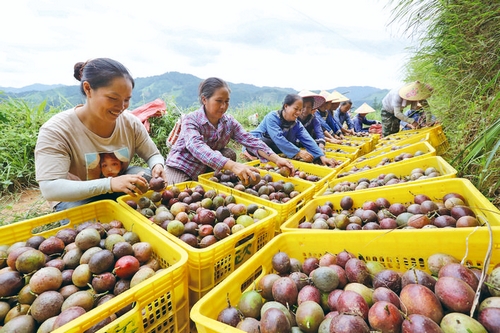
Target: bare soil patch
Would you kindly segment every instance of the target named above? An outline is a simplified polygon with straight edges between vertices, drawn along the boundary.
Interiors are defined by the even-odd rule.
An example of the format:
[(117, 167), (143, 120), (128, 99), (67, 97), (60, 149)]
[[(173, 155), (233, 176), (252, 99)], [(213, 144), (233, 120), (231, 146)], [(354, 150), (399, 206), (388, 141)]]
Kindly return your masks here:
[(2, 225), (50, 213), (52, 212), (51, 208), (47, 201), (43, 198), (39, 189), (37, 188), (29, 188), (15, 194), (4, 196), (0, 199), (0, 225)]

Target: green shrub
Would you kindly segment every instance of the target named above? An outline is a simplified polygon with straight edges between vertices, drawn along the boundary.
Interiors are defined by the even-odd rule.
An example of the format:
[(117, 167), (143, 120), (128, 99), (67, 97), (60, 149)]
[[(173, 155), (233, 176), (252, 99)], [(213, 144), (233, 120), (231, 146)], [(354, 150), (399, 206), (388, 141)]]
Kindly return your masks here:
[(0, 193), (14, 192), (26, 187), (31, 186), (36, 184), (35, 175), (34, 152), (38, 133), (40, 126), (59, 110), (53, 109), (46, 111), (46, 103), (44, 102), (36, 106), (32, 106), (22, 100), (10, 98), (0, 103), (0, 122), (3, 134), (0, 138)]

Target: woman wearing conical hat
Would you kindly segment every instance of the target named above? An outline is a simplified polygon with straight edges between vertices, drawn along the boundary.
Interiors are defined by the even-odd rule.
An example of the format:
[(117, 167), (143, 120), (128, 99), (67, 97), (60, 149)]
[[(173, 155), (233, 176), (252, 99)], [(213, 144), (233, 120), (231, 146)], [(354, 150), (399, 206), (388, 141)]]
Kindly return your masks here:
[[(382, 101), (382, 110), (381, 114), (382, 124), (382, 134), (385, 136), (399, 132), (400, 128), (400, 121), (406, 122), (410, 128), (414, 129), (418, 128), (418, 125), (413, 118), (408, 117), (404, 115), (403, 110), (406, 106), (410, 106), (411, 109), (415, 109), (417, 104), (424, 101), (431, 96), (433, 88), (429, 85), (417, 81), (406, 84), (399, 88), (391, 90), (384, 98)], [(429, 117), (431, 116), (429, 112)]]
[(363, 132), (369, 132), (369, 128), (367, 127), (363, 127), (363, 125), (371, 126), (372, 125), (379, 123), (378, 121), (374, 120), (370, 120), (366, 118), (366, 114), (375, 112), (375, 110), (370, 106), (366, 103), (364, 103), (354, 111), (355, 115), (352, 119), (353, 128), (356, 133)]

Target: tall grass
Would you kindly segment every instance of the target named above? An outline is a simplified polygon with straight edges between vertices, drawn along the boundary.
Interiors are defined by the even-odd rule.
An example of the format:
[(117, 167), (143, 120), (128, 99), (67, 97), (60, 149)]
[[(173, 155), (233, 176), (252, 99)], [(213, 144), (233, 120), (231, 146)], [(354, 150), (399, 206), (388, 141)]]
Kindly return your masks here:
[(34, 152), (38, 131), (41, 125), (59, 110), (53, 109), (46, 111), (46, 102), (33, 106), (22, 100), (9, 98), (0, 104), (0, 125), (2, 129), (2, 136), (0, 136), (0, 193), (20, 191), (24, 187), (36, 185), (35, 175)]
[(416, 46), (409, 50), (412, 55), (406, 69), (406, 76), (409, 81), (417, 79), (431, 84), (436, 91), (430, 100), (433, 111), (441, 121), (446, 134), (450, 142), (450, 150), (445, 155), (457, 169), (460, 176), (468, 178), (486, 195), (498, 205), (500, 204), (500, 151), (498, 118), (500, 118), (500, 51), (497, 44), (500, 39), (500, 3), (496, 1), (487, 1), (475, 0), (459, 2), (453, 2), (438, 0), (394, 0), (389, 3), (392, 8), (392, 23), (402, 23), (405, 27), (404, 34), (414, 40)]

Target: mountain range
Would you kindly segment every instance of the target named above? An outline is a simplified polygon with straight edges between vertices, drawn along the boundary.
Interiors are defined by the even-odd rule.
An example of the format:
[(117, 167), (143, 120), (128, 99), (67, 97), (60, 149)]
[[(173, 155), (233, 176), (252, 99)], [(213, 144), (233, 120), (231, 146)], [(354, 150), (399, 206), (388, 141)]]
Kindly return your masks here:
[[(133, 109), (158, 98), (174, 102), (179, 109), (191, 109), (198, 106), (198, 86), (202, 79), (192, 75), (176, 72), (168, 72), (160, 75), (141, 78), (135, 78), (135, 86), (129, 110)], [(39, 104), (45, 100), (48, 107), (64, 109), (84, 102), (79, 86), (33, 84), (22, 88), (0, 87), (0, 102), (8, 97), (22, 99), (30, 103)], [(265, 86), (261, 87), (249, 84), (240, 83), (236, 84), (228, 82), (231, 89), (231, 107), (239, 107), (243, 108), (247, 105), (259, 104), (276, 106), (281, 104), (286, 94), (298, 92), (292, 88), (272, 87)], [(354, 107), (359, 106), (365, 102), (376, 109), (380, 109), (380, 102), (389, 90), (366, 86), (347, 86), (325, 89), (329, 92), (336, 90), (352, 100)]]

